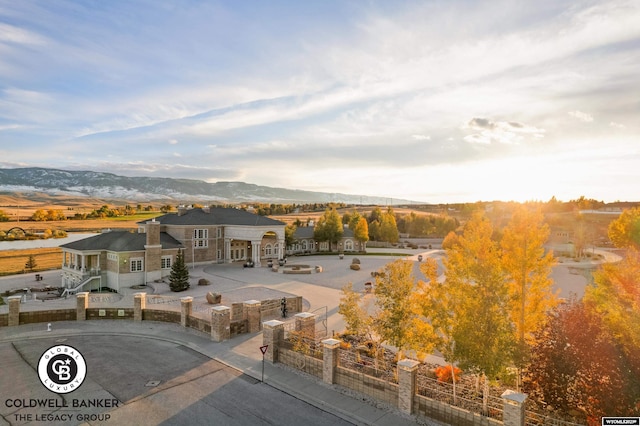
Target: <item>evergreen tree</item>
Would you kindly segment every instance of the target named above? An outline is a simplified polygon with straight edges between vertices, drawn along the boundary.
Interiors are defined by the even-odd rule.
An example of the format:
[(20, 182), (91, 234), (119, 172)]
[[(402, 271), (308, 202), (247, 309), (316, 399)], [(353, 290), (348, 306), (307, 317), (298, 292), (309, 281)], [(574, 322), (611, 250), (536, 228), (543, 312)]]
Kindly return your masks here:
[(180, 250), (177, 255), (176, 260), (173, 264), (171, 269), (170, 278), (170, 289), (175, 292), (186, 291), (189, 287), (189, 272), (184, 260), (184, 254), (182, 250)]
[(25, 264), (25, 268), (31, 272), (34, 270), (37, 265), (36, 262), (35, 258), (33, 255), (29, 255), (27, 262)]

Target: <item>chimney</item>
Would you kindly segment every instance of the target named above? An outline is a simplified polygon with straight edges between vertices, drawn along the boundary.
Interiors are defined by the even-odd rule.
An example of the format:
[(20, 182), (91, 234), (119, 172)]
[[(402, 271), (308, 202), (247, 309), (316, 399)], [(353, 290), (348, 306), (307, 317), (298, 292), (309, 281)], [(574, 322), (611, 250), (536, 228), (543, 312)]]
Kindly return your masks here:
[(146, 246), (155, 246), (160, 245), (160, 223), (154, 219), (146, 223)]
[(185, 205), (179, 205), (178, 208), (178, 216), (182, 216), (182, 215), (186, 214), (187, 208)]
[(204, 211), (202, 212), (209, 213), (210, 213), (210, 206), (208, 205), (204, 206), (203, 206), (202, 210)]

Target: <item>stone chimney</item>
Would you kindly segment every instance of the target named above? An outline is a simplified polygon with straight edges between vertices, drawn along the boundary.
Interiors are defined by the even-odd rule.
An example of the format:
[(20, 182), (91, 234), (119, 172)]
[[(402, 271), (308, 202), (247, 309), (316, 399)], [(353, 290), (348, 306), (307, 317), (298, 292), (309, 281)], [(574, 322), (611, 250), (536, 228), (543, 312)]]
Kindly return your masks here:
[(160, 222), (156, 221), (155, 218), (150, 221), (146, 223), (146, 246), (155, 246), (160, 245)]
[(186, 214), (187, 210), (188, 210), (187, 206), (183, 205), (179, 205), (178, 208), (178, 216), (182, 216), (182, 215)]
[(210, 213), (210, 206), (208, 205), (204, 206), (203, 205), (202, 211), (206, 213)]
[(161, 278), (162, 273), (161, 266), (162, 246), (160, 240), (160, 222), (153, 219), (150, 221), (146, 222), (146, 243), (144, 247), (145, 249), (145, 264), (146, 280), (147, 282), (156, 280)]

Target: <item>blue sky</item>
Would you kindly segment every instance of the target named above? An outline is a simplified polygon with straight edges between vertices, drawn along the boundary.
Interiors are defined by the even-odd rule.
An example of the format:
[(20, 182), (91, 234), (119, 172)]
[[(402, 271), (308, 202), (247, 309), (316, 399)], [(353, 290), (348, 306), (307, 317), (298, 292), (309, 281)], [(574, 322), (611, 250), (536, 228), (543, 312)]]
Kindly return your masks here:
[(0, 167), (43, 167), (110, 172), (128, 176), (155, 176), (220, 181), (238, 181), (278, 187), (372, 195), (436, 203), (487, 200), (568, 200), (584, 196), (606, 201), (640, 200), (640, 4), (637, 0), (371, 1), (22, 1), (0, 0)]

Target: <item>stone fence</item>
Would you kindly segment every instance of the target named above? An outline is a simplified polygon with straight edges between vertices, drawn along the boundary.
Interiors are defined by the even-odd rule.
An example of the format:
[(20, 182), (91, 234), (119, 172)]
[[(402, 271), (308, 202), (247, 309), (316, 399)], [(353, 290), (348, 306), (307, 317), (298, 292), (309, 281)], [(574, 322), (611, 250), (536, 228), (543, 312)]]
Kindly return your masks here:
[[(525, 409), (526, 395), (507, 390), (502, 395), (502, 420), (485, 416), (420, 395), (417, 388), (417, 372), (420, 362), (409, 359), (400, 360), (397, 364), (397, 383), (367, 375), (359, 371), (346, 368), (340, 365), (340, 352), (341, 341), (333, 338), (325, 339), (315, 345), (320, 347), (322, 356), (318, 357), (287, 349), (284, 337), (284, 323), (276, 319), (263, 323), (263, 345), (268, 346), (264, 358), (271, 363), (282, 363), (305, 372), (329, 384), (335, 384), (361, 393), (395, 407), (403, 412), (462, 426), (525, 426)], [(314, 314), (296, 314), (296, 329), (301, 335), (313, 336), (315, 324)]]
[[(81, 292), (76, 295), (76, 309), (57, 309), (20, 312), (21, 296), (8, 296), (9, 313), (0, 315), (0, 327), (17, 325), (60, 321), (114, 319), (141, 321), (145, 320), (177, 323), (185, 327), (192, 328), (210, 335), (213, 341), (219, 342), (244, 333), (256, 333), (262, 330), (262, 324), (267, 319), (278, 316), (281, 300), (250, 300), (240, 303), (233, 303), (231, 307), (220, 305), (216, 305), (206, 309), (194, 310), (193, 297), (169, 298), (162, 296), (149, 296), (142, 292), (133, 294), (133, 307), (109, 307), (102, 304), (98, 307), (91, 307), (89, 292)], [(302, 308), (302, 297), (287, 297), (287, 310), (292, 313), (300, 312)]]

